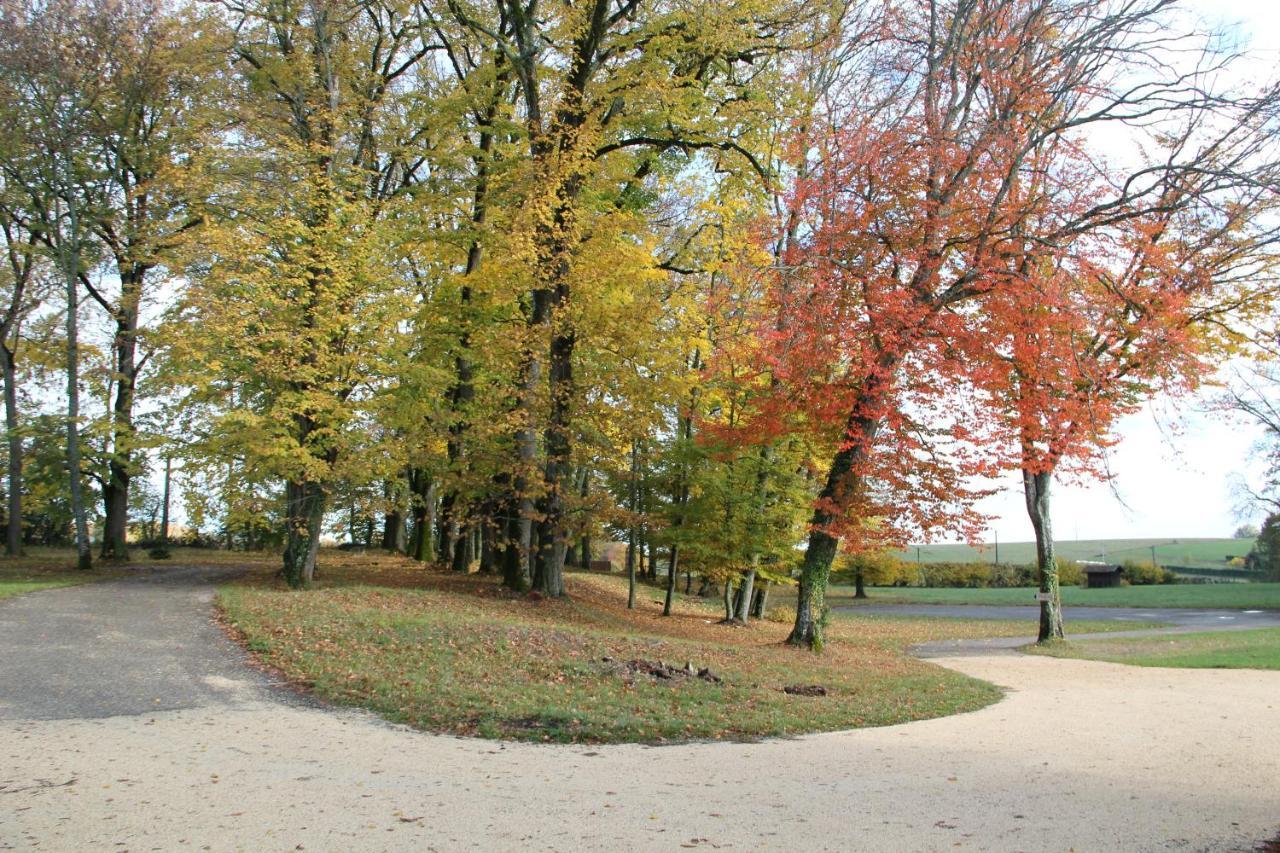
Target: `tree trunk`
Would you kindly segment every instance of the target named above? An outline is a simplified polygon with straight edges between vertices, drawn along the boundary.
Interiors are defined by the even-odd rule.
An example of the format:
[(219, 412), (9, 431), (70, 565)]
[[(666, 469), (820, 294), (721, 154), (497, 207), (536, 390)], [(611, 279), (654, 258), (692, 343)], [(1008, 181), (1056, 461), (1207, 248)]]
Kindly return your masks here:
[(669, 555), (669, 562), (666, 589), (662, 616), (671, 616), (673, 601), (676, 589), (678, 572), (679, 544), (672, 544)]
[(453, 571), (461, 573), (468, 573), (473, 559), (472, 545), (473, 541), (471, 526), (469, 524), (460, 528), (454, 538), (451, 567)]
[(723, 589), (723, 598), (722, 602), (725, 610), (724, 622), (728, 623), (733, 621), (734, 613), (734, 599), (733, 595), (734, 591), (734, 584), (732, 580), (726, 580)]
[(874, 399), (875, 391), (865, 392), (846, 423), (846, 439), (856, 439), (836, 453), (810, 523), (810, 534), (802, 563), (795, 622), (787, 641), (791, 645), (802, 645), (820, 653), (824, 642), (823, 629), (826, 615), (825, 596), (832, 563), (837, 552), (838, 540), (826, 531), (836, 516), (831, 508), (840, 506), (842, 501), (862, 486), (854, 468), (865, 456), (880, 427), (880, 419), (858, 414), (864, 404)]
[(1059, 581), (1055, 556), (1050, 513), (1050, 488), (1052, 480), (1052, 471), (1036, 473), (1023, 469), (1023, 478), (1025, 503), (1035, 534), (1040, 593), (1049, 599), (1040, 601), (1040, 613), (1038, 643), (1043, 643), (1064, 637)]
[(23, 446), (19, 428), (19, 414), (16, 396), (16, 368), (14, 354), (5, 342), (0, 342), (0, 365), (3, 369), (5, 412), (8, 449), (7, 483), (8, 489), (6, 536), (6, 554), (14, 558), (22, 555), (22, 500), (23, 478)]
[(626, 558), (626, 567), (628, 579), (628, 609), (634, 609), (636, 605), (637, 563), (636, 531), (634, 527), (629, 530)]
[(409, 554), (415, 559), (422, 562), (430, 562), (434, 551), (435, 505), (435, 482), (425, 470), (417, 468), (410, 468), (408, 475), (411, 498), (411, 511), (413, 518), (413, 537)]
[(145, 272), (141, 266), (126, 260), (117, 260), (117, 267), (121, 281), (121, 297), (116, 309), (113, 353), (116, 394), (111, 417), (111, 453), (108, 463), (108, 481), (103, 491), (105, 515), (101, 555), (103, 559), (125, 561), (129, 559), (127, 540), (129, 494), (133, 472), (133, 452), (131, 446), (135, 432), (132, 417), (138, 374), (137, 351), (138, 310)]
[(766, 580), (757, 590), (754, 602), (752, 608), (752, 615), (758, 619), (763, 619), (765, 615), (769, 590), (769, 584)]
[(86, 570), (92, 569), (92, 557), (81, 477), (81, 459), (78, 428), (79, 408), (78, 368), (79, 363), (78, 322), (78, 276), (80, 257), (78, 215), (74, 204), (68, 207), (69, 226), (71, 233), (69, 246), (59, 239), (59, 253), (65, 279), (67, 303), (66, 328), (67, 416), (66, 429), (66, 451), (70, 488), (70, 496), (76, 543), (78, 569)]
[(864, 599), (868, 598), (864, 585), (864, 579), (863, 572), (860, 570), (855, 573), (855, 599)]
[(496, 574), (498, 562), (496, 550), (494, 546), (495, 533), (492, 521), (487, 518), (480, 525), (480, 561), (479, 570), (481, 574)]
[(296, 589), (307, 588), (313, 583), (326, 501), (325, 490), (320, 484), (308, 481), (290, 482), (286, 486), (286, 546), (283, 557), (283, 574), (290, 587)]
[[(638, 533), (633, 519), (628, 528), (628, 543), (626, 557), (626, 562), (628, 578), (628, 609), (634, 609), (636, 601), (636, 581), (637, 541)], [(634, 514), (636, 510), (637, 500), (637, 489), (638, 443), (633, 440), (631, 450), (631, 468), (630, 472), (628, 509)]]
[(745, 576), (741, 586), (736, 616), (737, 621), (745, 625), (749, 623), (750, 613), (754, 590), (757, 569), (754, 564)]
[[(162, 508), (159, 540), (162, 545), (168, 545), (169, 539), (172, 468), (172, 460), (171, 456), (166, 456), (163, 486)], [(252, 527), (247, 527), (246, 531), (248, 547), (252, 548)]]

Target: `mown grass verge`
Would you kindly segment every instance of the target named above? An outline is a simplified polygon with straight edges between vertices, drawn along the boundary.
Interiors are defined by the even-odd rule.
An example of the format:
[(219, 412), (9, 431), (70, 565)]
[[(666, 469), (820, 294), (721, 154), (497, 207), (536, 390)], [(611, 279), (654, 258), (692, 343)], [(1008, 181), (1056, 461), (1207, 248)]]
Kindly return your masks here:
[[(1067, 607), (1206, 608), (1280, 610), (1280, 583), (1225, 583), (1221, 584), (1177, 584), (1090, 589), (1077, 587), (1062, 587), (1062, 601)], [(925, 604), (1015, 606), (1035, 606), (1035, 588), (948, 588), (880, 587), (868, 588), (868, 599), (854, 600), (852, 587), (839, 586), (832, 589), (827, 601), (833, 606), (900, 603)]]
[(1026, 648), (1026, 652), (1057, 657), (1106, 661), (1141, 666), (1187, 668), (1251, 668), (1280, 670), (1280, 627), (1242, 631), (1201, 632), (1138, 638), (1106, 638), (1077, 642), (1070, 641)]
[[(998, 699), (996, 687), (907, 656), (906, 646), (931, 640), (1028, 634), (1026, 622), (844, 617), (832, 620), (828, 647), (822, 656), (782, 645), (789, 626), (762, 621), (743, 629), (718, 625), (714, 603), (682, 599), (673, 618), (660, 617), (659, 591), (644, 587), (637, 611), (625, 609), (625, 583), (618, 577), (571, 574), (567, 600), (530, 600), (506, 594), (492, 578), (444, 573), (393, 557), (329, 555), (315, 589), (299, 593), (282, 589), (268, 571), (259, 571), (219, 591), (222, 610), (247, 647), (263, 661), (328, 701), (371, 709), (389, 719), (431, 731), (509, 739), (564, 742), (665, 742), (708, 739), (746, 739), (890, 724), (974, 710)], [(637, 672), (631, 661), (661, 662), (696, 674), (663, 679)], [(789, 696), (783, 687), (821, 685), (826, 696)], [(706, 668), (721, 681), (697, 677)]]

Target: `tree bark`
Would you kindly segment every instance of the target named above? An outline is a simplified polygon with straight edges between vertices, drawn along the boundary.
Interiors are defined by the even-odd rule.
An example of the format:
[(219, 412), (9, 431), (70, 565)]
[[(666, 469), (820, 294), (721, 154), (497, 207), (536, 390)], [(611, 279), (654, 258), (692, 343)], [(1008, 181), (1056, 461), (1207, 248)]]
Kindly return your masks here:
[(411, 467), (408, 473), (409, 486), (411, 495), (411, 512), (413, 519), (412, 541), (410, 548), (410, 556), (421, 562), (430, 562), (434, 549), (434, 536), (435, 520), (434, 516), (435, 492), (435, 483), (428, 473), (423, 469)]
[(860, 570), (855, 573), (855, 599), (864, 599), (868, 598), (864, 584), (864, 577), (863, 572)]
[(133, 451), (131, 445), (134, 436), (133, 413), (138, 373), (137, 352), (138, 308), (145, 272), (141, 266), (123, 259), (117, 259), (117, 267), (121, 280), (121, 296), (115, 312), (116, 329), (113, 341), (114, 376), (116, 391), (111, 420), (111, 454), (108, 461), (108, 481), (103, 490), (105, 515), (101, 557), (108, 560), (127, 561), (129, 557), (127, 541), (129, 494), (133, 472)]
[[(628, 580), (628, 609), (634, 609), (636, 602), (637, 529), (633, 519), (628, 528), (628, 544), (626, 556), (626, 561)], [(636, 510), (637, 500), (637, 483), (636, 479), (638, 462), (638, 443), (633, 439), (631, 450), (631, 468), (630, 472), (628, 509), (634, 514)]]
[(678, 572), (679, 544), (672, 544), (669, 554), (669, 564), (662, 616), (671, 616), (677, 582)]
[(77, 565), (80, 570), (92, 569), (92, 557), (81, 476), (81, 460), (78, 424), (80, 414), (79, 407), (78, 277), (80, 260), (80, 225), (75, 203), (67, 205), (70, 234), (66, 241), (59, 239), (59, 253), (65, 279), (67, 308), (66, 321), (66, 360), (67, 392), (66, 453), (77, 554)]
[(1055, 556), (1050, 513), (1050, 489), (1052, 481), (1052, 471), (1036, 473), (1023, 469), (1023, 478), (1025, 503), (1035, 534), (1040, 593), (1049, 598), (1040, 602), (1040, 616), (1037, 643), (1043, 643), (1064, 638), (1059, 581)]
[(297, 482), (291, 481), (286, 484), (286, 546), (283, 557), (283, 573), (286, 581), (292, 589), (303, 589), (309, 587), (314, 579), (320, 537), (326, 501), (325, 490), (320, 484), (308, 481)]
[(22, 500), (23, 478), (23, 445), (20, 433), (19, 414), (16, 395), (17, 387), (15, 355), (6, 342), (0, 340), (0, 364), (3, 368), (5, 413), (8, 449), (7, 482), (8, 489), (6, 535), (6, 554), (14, 558), (22, 555)]
[(757, 590), (754, 602), (752, 608), (752, 615), (758, 619), (763, 619), (766, 612), (767, 602), (769, 591), (769, 584), (766, 580)]
[(736, 619), (744, 625), (749, 623), (751, 607), (754, 591), (757, 567), (753, 564), (742, 581), (737, 610)]
[(836, 453), (811, 518), (809, 538), (801, 568), (795, 624), (787, 640), (788, 644), (806, 646), (819, 653), (824, 643), (823, 631), (826, 615), (825, 596), (832, 563), (837, 552), (838, 539), (826, 532), (846, 499), (863, 487), (856, 469), (864, 460), (881, 426), (880, 418), (860, 412), (875, 411), (887, 390), (889, 374), (899, 361), (890, 354), (883, 354), (878, 365), (881, 373), (868, 379), (846, 422), (844, 431), (845, 445)]
[[(171, 492), (172, 468), (172, 458), (166, 454), (163, 486), (162, 509), (159, 540), (162, 545), (167, 545), (169, 541)], [(250, 526), (247, 530), (247, 537), (248, 547), (252, 548), (252, 530)]]

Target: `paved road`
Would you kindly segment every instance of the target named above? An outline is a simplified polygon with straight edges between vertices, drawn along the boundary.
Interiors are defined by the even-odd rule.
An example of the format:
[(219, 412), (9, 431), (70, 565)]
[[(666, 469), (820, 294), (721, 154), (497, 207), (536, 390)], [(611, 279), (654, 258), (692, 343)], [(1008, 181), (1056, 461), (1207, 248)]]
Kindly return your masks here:
[[(272, 683), (246, 664), (243, 653), (212, 620), (213, 585), (240, 572), (234, 568), (213, 568), (182, 568), (142, 574), (120, 581), (88, 584), (49, 592), (25, 595), (0, 604), (0, 719), (90, 719), (210, 706), (232, 706), (265, 699)], [(293, 694), (276, 691), (269, 696), (288, 700)]]
[(1250, 850), (1280, 833), (1280, 791), (1265, 781), (1280, 778), (1280, 672), (1147, 669), (999, 652), (949, 657), (939, 663), (1008, 688), (1005, 700), (973, 713), (902, 725), (748, 744), (700, 743), (669, 747), (559, 747), (436, 736), (386, 724), (370, 715), (303, 703), (256, 672), (211, 621), (211, 584), (227, 570), (182, 569), (162, 575), (37, 593), (0, 603), (0, 850), (488, 851), (529, 850), (676, 851), (687, 848), (838, 851)]

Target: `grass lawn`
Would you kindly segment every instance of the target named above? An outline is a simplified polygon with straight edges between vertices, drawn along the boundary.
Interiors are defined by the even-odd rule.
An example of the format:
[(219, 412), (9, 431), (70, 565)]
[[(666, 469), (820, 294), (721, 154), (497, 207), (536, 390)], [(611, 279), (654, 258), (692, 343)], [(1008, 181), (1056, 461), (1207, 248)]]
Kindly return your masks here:
[[(1154, 547), (1155, 559), (1162, 564), (1191, 567), (1224, 568), (1228, 565), (1227, 557), (1244, 557), (1253, 547), (1255, 539), (1215, 538), (1184, 539), (1168, 537), (1153, 539), (1067, 540), (1055, 542), (1055, 551), (1066, 559), (1120, 563), (1127, 559), (1150, 560)], [(918, 551), (915, 546), (895, 553), (898, 557), (909, 562), (919, 559), (925, 563), (941, 561), (975, 562), (992, 562), (996, 553), (992, 542), (980, 547), (958, 544), (920, 545)], [(1035, 542), (1000, 542), (999, 553), (1002, 563), (1033, 563), (1035, 559)]]
[[(1062, 587), (1063, 603), (1068, 606), (1087, 607), (1274, 609), (1280, 609), (1280, 583), (1234, 583), (1230, 584), (1179, 584), (1089, 589), (1078, 587)], [(887, 603), (1004, 605), (1034, 605), (1035, 588), (939, 588), (885, 587), (868, 589), (868, 604)], [(853, 588), (841, 586), (832, 588), (827, 600), (833, 607), (863, 603), (853, 600)]]
[(0, 599), (45, 589), (63, 587), (119, 577), (140, 568), (162, 568), (168, 566), (217, 563), (241, 564), (267, 562), (275, 565), (280, 558), (273, 555), (247, 555), (241, 552), (229, 552), (206, 549), (173, 548), (171, 558), (166, 560), (152, 559), (143, 549), (134, 549), (128, 564), (105, 563), (95, 560), (92, 571), (82, 572), (75, 568), (76, 556), (73, 548), (31, 548), (20, 558), (0, 558)]
[(1107, 661), (1144, 666), (1191, 668), (1252, 668), (1280, 670), (1280, 627), (1243, 631), (1192, 633), (1158, 637), (1132, 638), (1110, 638), (1077, 642), (1056, 643), (1045, 647), (1027, 647), (1027, 652), (1052, 656)]
[[(663, 742), (700, 739), (741, 739), (889, 724), (973, 710), (998, 699), (996, 687), (909, 657), (903, 650), (912, 643), (949, 638), (1028, 635), (1027, 621), (891, 619), (854, 615), (833, 619), (823, 656), (781, 645), (790, 625), (765, 621), (739, 628), (717, 625), (718, 603), (682, 599), (673, 618), (660, 617), (660, 591), (642, 586), (637, 611), (625, 609), (625, 580), (615, 576), (570, 574), (567, 600), (524, 600), (505, 593), (493, 578), (442, 573), (389, 555), (325, 555), (316, 589), (299, 593), (282, 589), (265, 569), (219, 590), (224, 615), (261, 659), (328, 701), (373, 709), (387, 718), (432, 731), (526, 740), (570, 742)], [(721, 682), (696, 677), (654, 678), (635, 660), (710, 670)], [(818, 697), (787, 695), (783, 687), (821, 685), (828, 695)]]

